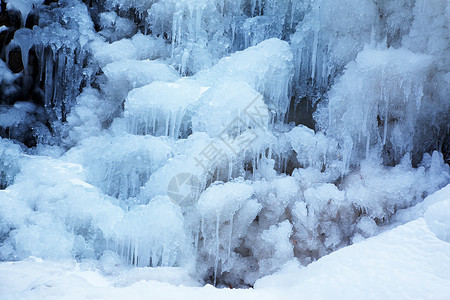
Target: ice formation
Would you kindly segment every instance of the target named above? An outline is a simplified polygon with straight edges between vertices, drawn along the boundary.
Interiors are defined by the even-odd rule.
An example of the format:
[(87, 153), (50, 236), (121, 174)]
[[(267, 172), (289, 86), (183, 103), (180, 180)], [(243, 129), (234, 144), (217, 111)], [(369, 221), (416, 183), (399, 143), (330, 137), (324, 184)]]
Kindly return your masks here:
[[(335, 136), (341, 142), (346, 169), (351, 162), (351, 155), (361, 155), (357, 158), (358, 162), (364, 157), (368, 157), (370, 149), (377, 145), (389, 145), (385, 148), (387, 160), (396, 161), (405, 154), (413, 151), (413, 138), (421, 107), (427, 104), (422, 104), (427, 75), (431, 66), (431, 58), (427, 56), (401, 49), (377, 50), (366, 49), (358, 54), (355, 62), (347, 65), (344, 74), (329, 92), (328, 107), (328, 113), (324, 113), (329, 123), (321, 126), (329, 128), (326, 133), (330, 136)], [(324, 121), (319, 120), (319, 124)], [(343, 109), (344, 105), (348, 108)]]
[(406, 228), (427, 228), (437, 241), (449, 242), (448, 201), (432, 203), (424, 198), (450, 183), (449, 156), (450, 151), (449, 52), (448, 24), (450, 8), (447, 0), (384, 1), (204, 0), (130, 0), (76, 1), (7, 0), (3, 14), (8, 21), (0, 30), (0, 261), (22, 260), (32, 255), (47, 260), (90, 262), (112, 277), (121, 265), (157, 268), (180, 268), (198, 281), (219, 286), (246, 287), (265, 283), (257, 279), (274, 273), (294, 260), (305, 266), (322, 257), (407, 222)]
[(174, 82), (170, 82), (156, 81), (143, 87), (132, 90), (127, 97), (124, 114), (129, 132), (135, 134), (150, 134), (158, 136), (169, 136), (173, 138), (178, 138), (182, 134), (186, 136), (187, 127), (182, 131), (180, 126), (186, 127), (186, 120), (189, 108), (197, 101), (206, 88), (198, 85), (197, 83), (190, 80), (181, 80)]

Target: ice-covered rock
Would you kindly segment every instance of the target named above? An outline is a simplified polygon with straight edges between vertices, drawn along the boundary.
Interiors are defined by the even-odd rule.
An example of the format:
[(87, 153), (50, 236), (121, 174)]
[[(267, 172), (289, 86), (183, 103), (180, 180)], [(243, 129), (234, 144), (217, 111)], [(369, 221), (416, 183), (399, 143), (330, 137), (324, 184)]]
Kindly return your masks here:
[(166, 81), (168, 82), (175, 81), (178, 77), (174, 69), (166, 64), (160, 62), (149, 60), (133, 60), (125, 59), (112, 62), (102, 68), (107, 80), (102, 88), (107, 98), (116, 105), (116, 110), (121, 110), (126, 97), (129, 91), (148, 85), (155, 81)]
[(370, 149), (375, 148), (383, 150), (386, 161), (391, 162), (398, 162), (400, 157), (413, 150), (413, 139), (415, 128), (422, 104), (427, 74), (431, 67), (431, 58), (425, 55), (413, 53), (405, 49), (387, 49), (383, 50), (367, 49), (358, 54), (356, 61), (347, 65), (345, 73), (329, 92), (329, 98), (327, 106), (320, 109), (317, 114), (317, 119), (320, 127), (324, 129), (328, 135), (337, 139), (340, 144), (346, 171), (356, 161), (369, 156)]
[(338, 159), (340, 155), (339, 153), (337, 141), (326, 136), (320, 131), (316, 133), (311, 129), (303, 125), (299, 125), (287, 133), (286, 134), (288, 140), (297, 155), (297, 160), (303, 168), (312, 167), (320, 169), (327, 168), (331, 166), (338, 167), (339, 165)]
[(181, 212), (178, 206), (171, 201), (168, 197), (160, 196), (151, 200), (149, 204), (135, 207), (130, 211), (126, 213), (122, 219), (117, 224), (114, 230), (116, 245), (116, 251), (129, 263), (138, 266), (162, 267), (183, 266), (192, 261), (192, 249), (187, 237)]
[(132, 90), (128, 95), (125, 104), (125, 110), (124, 115), (127, 122), (127, 127), (128, 131), (134, 134), (150, 134), (158, 136), (169, 136), (173, 138), (177, 138), (181, 135), (187, 136), (188, 127), (190, 122), (188, 115), (188, 108), (196, 102), (207, 88), (200, 85), (195, 81), (188, 79), (181, 79), (172, 83), (170, 82), (156, 81), (148, 85)]
[(211, 88), (203, 94), (199, 100), (200, 103), (194, 113), (192, 120), (192, 128), (193, 132), (207, 132), (210, 136), (224, 138), (228, 136), (233, 138), (239, 135), (248, 129), (257, 129), (268, 130), (269, 119), (270, 117), (268, 109), (261, 94), (255, 91), (248, 83), (240, 81), (229, 81), (224, 83), (220, 83)]
[(78, 146), (67, 153), (67, 159), (82, 164), (87, 171), (87, 181), (97, 186), (107, 194), (125, 201), (124, 207), (133, 206), (133, 202), (126, 201), (128, 198), (137, 196), (141, 188), (155, 171), (165, 164), (168, 159), (172, 156), (172, 151), (170, 145), (164, 141), (158, 138), (150, 136), (139, 136), (126, 134), (114, 137), (107, 135), (96, 137), (87, 138)]
[(289, 108), (290, 100), (290, 91), (291, 81), (293, 74), (293, 58), (289, 44), (278, 39), (269, 39), (258, 44), (243, 51), (237, 52), (230, 56), (222, 59), (212, 68), (197, 73), (195, 77), (203, 82), (216, 83), (221, 81), (230, 80), (236, 81), (238, 80), (245, 81), (263, 95), (269, 109), (274, 110), (278, 117), (277, 119), (282, 121)]
[(135, 34), (137, 30), (136, 25), (132, 20), (125, 18), (120, 17), (114, 12), (104, 12), (99, 14), (100, 20), (100, 25), (101, 29), (100, 34), (107, 39), (112, 42), (119, 40), (123, 38), (129, 38)]
[(22, 151), (19, 145), (17, 145), (6, 139), (0, 138), (0, 189), (5, 189), (9, 185), (13, 183), (15, 175), (20, 171), (20, 167), (19, 162), (22, 155)]
[(213, 265), (214, 285), (218, 276), (225, 272), (229, 272), (233, 265), (237, 263), (235, 248), (239, 247), (241, 240), (247, 233), (247, 229), (262, 207), (253, 196), (254, 191), (252, 187), (244, 182), (237, 181), (214, 185), (209, 188), (203, 193), (198, 201), (197, 207), (201, 217), (200, 236), (200, 240), (198, 245), (199, 265), (204, 273)]

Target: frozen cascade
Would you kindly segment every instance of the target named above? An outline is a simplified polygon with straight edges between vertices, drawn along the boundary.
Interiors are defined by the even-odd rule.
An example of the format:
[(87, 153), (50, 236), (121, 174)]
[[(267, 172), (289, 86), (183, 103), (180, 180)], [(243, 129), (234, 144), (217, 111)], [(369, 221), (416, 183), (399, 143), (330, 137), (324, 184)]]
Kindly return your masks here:
[(290, 90), (293, 73), (293, 58), (289, 44), (278, 39), (269, 39), (243, 51), (237, 52), (230, 56), (222, 59), (212, 68), (197, 73), (194, 77), (202, 82), (206, 82), (212, 84), (226, 80), (235, 81), (240, 80), (245, 81), (263, 95), (270, 109), (275, 111), (278, 120), (283, 121), (289, 107), (290, 101)]
[[(187, 126), (183, 122), (186, 117), (188, 107), (196, 102), (207, 87), (199, 86), (196, 81), (182, 79), (172, 83), (157, 81), (143, 87), (132, 90), (128, 95), (125, 105), (125, 116), (128, 131), (134, 134), (152, 134), (158, 136), (169, 136), (173, 138), (177, 138), (182, 134), (186, 134)], [(184, 124), (184, 128), (180, 127)]]
[(66, 154), (71, 161), (76, 161), (84, 166), (89, 173), (87, 178), (88, 182), (97, 186), (108, 195), (121, 199), (123, 208), (131, 207), (136, 203), (130, 202), (129, 198), (136, 197), (139, 193), (140, 189), (148, 180), (153, 172), (159, 169), (172, 154), (171, 146), (159, 139), (149, 136), (122, 135), (114, 137), (108, 136), (92, 137), (83, 141), (83, 145), (80, 149), (74, 148)]
[[(223, 184), (214, 185), (209, 188), (203, 193), (198, 201), (197, 206), (201, 216), (201, 234), (204, 243), (199, 245), (199, 259), (203, 261), (202, 265), (205, 267), (212, 264), (214, 272), (214, 283), (216, 282), (217, 276), (224, 272), (228, 272), (233, 263), (226, 259), (229, 258), (229, 248), (233, 249), (239, 246), (240, 239), (245, 236), (248, 227), (261, 208), (260, 204), (252, 197), (254, 192), (251, 186), (243, 182), (236, 181)], [(231, 240), (229, 234), (230, 230), (234, 233)], [(204, 264), (205, 260), (213, 262)], [(208, 272), (205, 268), (202, 272)]]
[(116, 242), (115, 250), (126, 259), (128, 263), (141, 267), (148, 266), (154, 267), (161, 266), (175, 266), (184, 265), (190, 258), (192, 249), (190, 247), (184, 227), (182, 214), (177, 206), (167, 197), (156, 197), (148, 204), (144, 206), (137, 206), (125, 215), (123, 219), (116, 224), (114, 238)]
[[(414, 219), (424, 207), (423, 198), (450, 183), (449, 154), (449, 84), (448, 1), (399, 1), (189, 0), (109, 0), (95, 1), (63, 0), (46, 4), (39, 0), (9, 0), (6, 13), (11, 23), (0, 28), (7, 44), (0, 53), (0, 261), (22, 260), (30, 256), (97, 267), (117, 285), (145, 280), (176, 269), (184, 271), (200, 282), (223, 287), (251, 287), (262, 277), (290, 268), (292, 261), (305, 266), (326, 255)], [(444, 214), (439, 214), (439, 205), (426, 212), (424, 224), (438, 239), (447, 239)], [(311, 101), (303, 111), (303, 99)], [(35, 137), (35, 143), (20, 144)], [(171, 284), (185, 280), (170, 278)], [(30, 294), (47, 288), (27, 290)], [(26, 4), (24, 9), (11, 6)]]
[(295, 74), (294, 81), (299, 84), (299, 90), (300, 96), (314, 96), (325, 92), (334, 79), (347, 63), (353, 60), (366, 43), (370, 42), (372, 29), (376, 19), (376, 7), (373, 1), (366, 0), (357, 2), (351, 0), (345, 1), (321, 1), (311, 2), (311, 9), (297, 26), (296, 31), (291, 37), (291, 43), (294, 55)]
[[(61, 1), (61, 7), (50, 11), (46, 11), (40, 14), (40, 27), (34, 26), (32, 30), (27, 28), (21, 28), (15, 32), (13, 40), (8, 46), (8, 52), (15, 46), (20, 47), (25, 76), (34, 76), (29, 68), (30, 50), (34, 48), (38, 63), (38, 70), (39, 74), (35, 89), (40, 90), (42, 85), (46, 110), (52, 122), (57, 120), (65, 121), (67, 114), (73, 105), (83, 78), (83, 63), (87, 54), (85, 45), (93, 34), (93, 24), (89, 16), (86, 6), (77, 1), (71, 0)], [(30, 5), (38, 5), (43, 1), (29, 1)]]
[[(349, 164), (368, 156), (370, 148), (384, 147), (385, 158), (389, 161), (398, 161), (404, 154), (413, 150), (413, 140), (409, 138), (414, 135), (416, 122), (420, 113), (424, 92), (424, 88), (427, 75), (431, 67), (431, 57), (420, 54), (415, 54), (407, 50), (401, 49), (396, 50), (392, 49), (383, 50), (367, 49), (358, 54), (357, 61), (348, 65), (344, 74), (338, 82), (334, 85), (329, 94), (328, 108), (318, 112), (318, 123), (325, 128), (328, 135), (333, 136), (339, 140), (343, 149), (346, 172), (349, 168)], [(346, 107), (340, 104), (346, 102)]]

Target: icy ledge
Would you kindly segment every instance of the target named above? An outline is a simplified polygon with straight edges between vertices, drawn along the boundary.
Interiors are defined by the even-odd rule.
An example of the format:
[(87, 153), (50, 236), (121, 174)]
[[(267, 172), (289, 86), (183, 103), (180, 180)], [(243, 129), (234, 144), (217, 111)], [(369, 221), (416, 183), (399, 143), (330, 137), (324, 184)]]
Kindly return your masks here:
[(304, 268), (300, 268), (295, 261), (286, 264), (278, 273), (263, 278), (257, 281), (254, 289), (217, 289), (209, 285), (201, 287), (181, 268), (146, 268), (114, 270), (109, 267), (106, 261), (100, 267), (106, 276), (96, 269), (94, 265), (44, 261), (32, 258), (18, 262), (5, 262), (0, 264), (0, 299), (39, 299), (43, 298), (70, 299), (94, 298), (99, 299), (145, 299), (151, 294), (153, 299), (286, 299), (290, 298), (325, 299), (371, 298), (376, 299), (439, 299), (450, 294), (450, 208), (450, 184), (426, 198), (424, 202), (404, 211), (400, 218), (405, 220), (414, 216), (414, 220), (377, 236), (337, 251), (324, 257)]

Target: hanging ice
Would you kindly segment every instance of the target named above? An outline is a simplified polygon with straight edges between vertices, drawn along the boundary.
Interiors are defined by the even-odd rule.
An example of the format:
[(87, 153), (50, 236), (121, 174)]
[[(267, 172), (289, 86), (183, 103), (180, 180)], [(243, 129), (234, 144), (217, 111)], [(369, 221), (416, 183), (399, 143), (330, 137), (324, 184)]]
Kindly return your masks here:
[(376, 7), (373, 1), (367, 0), (356, 2), (351, 0), (341, 1), (312, 1), (311, 10), (297, 26), (296, 31), (291, 37), (291, 43), (295, 61), (295, 82), (301, 85), (298, 91), (301, 96), (313, 96), (326, 91), (336, 76), (348, 62), (354, 59), (356, 55), (371, 38), (371, 33), (377, 17)]
[(125, 110), (124, 115), (127, 122), (128, 131), (134, 134), (150, 134), (158, 136), (169, 136), (173, 138), (177, 138), (182, 134), (186, 134), (188, 130), (187, 126), (190, 120), (182, 121), (186, 116), (187, 108), (195, 103), (201, 95), (207, 88), (200, 86), (197, 82), (187, 79), (182, 79), (172, 83), (157, 81), (149, 85), (132, 90), (128, 95), (125, 105)]
[(223, 81), (235, 81), (240, 80), (245, 81), (263, 95), (269, 108), (274, 110), (277, 114), (279, 120), (283, 120), (288, 110), (290, 102), (290, 86), (293, 73), (292, 53), (289, 44), (283, 41), (276, 39), (269, 39), (255, 46), (221, 59), (215, 66), (210, 69), (199, 72), (195, 77), (202, 82), (207, 82), (211, 84)]
[(28, 64), (29, 56), (29, 52), (34, 45), (35, 41), (34, 36), (34, 32), (31, 30), (27, 28), (21, 28), (15, 32), (13, 40), (13, 44), (19, 46), (21, 52), (22, 62), (25, 74), (29, 75), (29, 68)]
[(43, 0), (6, 0), (8, 1), (4, 1), (8, 4), (6, 6), (7, 10), (18, 10), (21, 14), (21, 23), (22, 27), (25, 27), (27, 19), (31, 11), (36, 7), (40, 5), (45, 1)]
[(143, 186), (154, 172), (166, 162), (166, 160), (172, 156), (172, 152), (170, 146), (160, 139), (150, 136), (137, 136), (125, 134), (120, 136), (113, 137), (108, 135), (97, 137), (92, 137), (84, 140), (80, 147), (72, 149), (67, 155), (71, 161), (76, 161), (83, 165), (88, 172), (87, 178), (90, 183), (95, 185), (102, 189), (105, 193), (123, 200), (122, 207), (132, 207), (135, 203), (126, 199), (137, 196), (141, 186)]
[(138, 206), (126, 213), (122, 220), (117, 224), (114, 230), (114, 238), (116, 242), (115, 250), (129, 263), (140, 267), (147, 266), (153, 267), (162, 266), (184, 266), (192, 260), (191, 248), (188, 241), (184, 226), (183, 217), (179, 208), (167, 197), (160, 196), (155, 198), (148, 204), (144, 206)]
[(328, 135), (335, 137), (341, 144), (347, 171), (351, 162), (368, 156), (370, 149), (378, 145), (384, 148), (385, 158), (389, 161), (398, 161), (403, 154), (412, 150), (413, 140), (409, 137), (414, 136), (415, 125), (422, 105), (423, 91), (427, 74), (430, 69), (431, 58), (425, 55), (416, 54), (404, 49), (393, 49), (381, 50), (367, 49), (358, 55), (356, 62), (350, 63), (341, 79), (334, 85), (329, 94), (328, 107), (318, 111), (317, 118), (320, 128), (325, 128)]
[[(199, 245), (199, 259), (204, 262), (199, 262), (204, 273), (208, 270), (208, 266), (213, 265), (214, 285), (216, 282), (216, 278), (222, 273), (228, 271), (231, 266), (230, 256), (232, 251), (239, 246), (240, 238), (245, 235), (247, 229), (261, 208), (260, 204), (254, 199), (252, 199), (253, 192), (253, 188), (246, 183), (238, 181), (215, 185), (206, 190), (200, 198), (197, 205), (201, 218), (201, 234), (202, 240)], [(213, 263), (208, 263), (207, 259), (215, 262)]]

